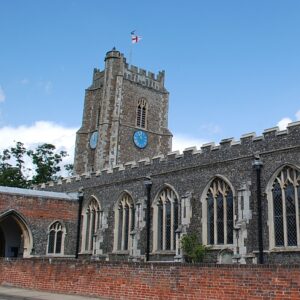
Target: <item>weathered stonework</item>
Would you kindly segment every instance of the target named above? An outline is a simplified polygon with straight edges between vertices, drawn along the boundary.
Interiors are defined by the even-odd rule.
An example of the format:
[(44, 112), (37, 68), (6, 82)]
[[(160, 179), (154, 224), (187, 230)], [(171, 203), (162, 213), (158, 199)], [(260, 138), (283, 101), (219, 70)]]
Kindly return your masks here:
[[(256, 263), (258, 249), (257, 232), (256, 175), (253, 165), (254, 156), (259, 155), (263, 163), (261, 184), (262, 189), (263, 238), (265, 260), (274, 263), (300, 263), (300, 248), (275, 249), (269, 247), (269, 229), (267, 193), (266, 189), (272, 176), (281, 168), (287, 164), (298, 168), (300, 164), (300, 122), (289, 124), (288, 130), (280, 131), (276, 128), (265, 131), (262, 136), (257, 137), (253, 134), (242, 136), (240, 141), (235, 141), (228, 139), (221, 141), (220, 145), (209, 144), (205, 145), (199, 150), (192, 148), (186, 149), (183, 154), (175, 153), (134, 162), (111, 169), (105, 169), (97, 173), (71, 178), (68, 183), (51, 186), (45, 185), (45, 188), (55, 191), (76, 191), (83, 188), (84, 194), (84, 201), (88, 202), (92, 194), (96, 196), (107, 213), (107, 227), (103, 232), (102, 254), (109, 260), (131, 259), (140, 260), (144, 259), (146, 243), (146, 228), (145, 224), (146, 204), (144, 180), (150, 175), (153, 183), (151, 194), (151, 203), (153, 204), (159, 192), (166, 186), (171, 186), (179, 196), (180, 210), (178, 233), (182, 234), (187, 233), (196, 233), (205, 244), (206, 213), (203, 209), (203, 202), (206, 198), (206, 192), (210, 182), (216, 177), (224, 179), (232, 188), (234, 195), (234, 227), (238, 229), (238, 236), (234, 235), (233, 244), (213, 246), (207, 260), (211, 262), (227, 262), (227, 253), (237, 254), (237, 246), (239, 247), (240, 263)], [(114, 216), (114, 207), (119, 197), (124, 191), (128, 191), (132, 197), (135, 204), (141, 204), (140, 222), (133, 233), (135, 236), (133, 252), (114, 253), (113, 244), (115, 223)], [(179, 252), (173, 251), (156, 251), (151, 253), (151, 260), (181, 260)], [(151, 250), (153, 243), (153, 224), (151, 224)], [(151, 223), (155, 219), (151, 211)]]
[[(172, 136), (168, 128), (168, 92), (164, 86), (164, 72), (161, 72), (156, 76), (152, 73), (127, 64), (125, 58), (120, 52), (113, 49), (113, 50), (107, 53), (105, 60), (105, 69), (102, 71), (95, 69), (92, 84), (86, 91), (82, 125), (77, 134), (76, 142), (75, 161), (74, 167), (77, 174), (81, 174), (87, 172), (95, 172), (107, 167), (112, 168), (117, 165), (125, 163), (132, 160), (138, 160), (147, 156), (151, 157), (158, 154), (167, 154), (171, 149), (171, 140)], [(148, 146), (143, 149), (137, 148), (133, 142), (133, 135), (136, 130), (141, 129), (136, 125), (137, 113), (137, 104), (140, 98), (147, 100), (146, 127), (142, 130), (148, 133)], [(89, 140), (93, 132), (98, 132), (98, 139), (96, 149), (91, 149), (89, 145)]]

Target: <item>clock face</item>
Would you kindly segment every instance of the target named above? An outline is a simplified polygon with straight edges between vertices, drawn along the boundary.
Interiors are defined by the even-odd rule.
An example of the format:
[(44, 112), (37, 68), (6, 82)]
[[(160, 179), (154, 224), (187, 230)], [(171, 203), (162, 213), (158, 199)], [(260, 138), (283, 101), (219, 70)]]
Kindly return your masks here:
[(141, 149), (146, 147), (148, 143), (148, 136), (146, 132), (139, 130), (137, 132), (136, 130), (133, 136), (133, 139), (134, 143), (137, 147)]
[(89, 141), (90, 147), (91, 149), (95, 149), (97, 145), (98, 137), (98, 132), (96, 131), (94, 131), (91, 136), (90, 139), (90, 143)]

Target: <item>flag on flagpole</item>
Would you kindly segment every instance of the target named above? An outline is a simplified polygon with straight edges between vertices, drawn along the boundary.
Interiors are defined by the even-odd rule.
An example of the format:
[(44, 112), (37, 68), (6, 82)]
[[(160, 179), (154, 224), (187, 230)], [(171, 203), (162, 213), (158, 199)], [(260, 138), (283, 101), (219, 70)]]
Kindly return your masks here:
[(141, 36), (133, 35), (132, 34), (131, 39), (133, 44), (140, 42), (140, 40), (143, 38)]
[(134, 29), (131, 33), (131, 38), (132, 44), (138, 43), (142, 38), (142, 37), (135, 34), (136, 29), (135, 31)]

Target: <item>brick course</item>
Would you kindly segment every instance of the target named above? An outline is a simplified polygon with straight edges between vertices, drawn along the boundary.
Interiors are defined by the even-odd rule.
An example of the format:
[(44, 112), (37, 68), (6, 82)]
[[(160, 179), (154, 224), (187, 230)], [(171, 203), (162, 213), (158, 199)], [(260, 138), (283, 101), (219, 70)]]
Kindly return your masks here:
[[(33, 250), (32, 255), (45, 255), (46, 253), (48, 234), (48, 229), (51, 223), (52, 223), (56, 220), (60, 221), (66, 226), (66, 232), (64, 252), (65, 255), (75, 255), (78, 214), (78, 201), (72, 201), (65, 199), (41, 196), (14, 194), (11, 192), (0, 192), (0, 222), (1, 220), (1, 216), (12, 210), (23, 217), (27, 224), (32, 234), (33, 242)], [(27, 191), (23, 189), (15, 189), (21, 191)]]
[(300, 270), (298, 266), (287, 266), (209, 265), (195, 265), (163, 263), (157, 264), (97, 262), (60, 259), (28, 259), (24, 260), (14, 259), (10, 260), (0, 259), (0, 284), (12, 285), (14, 286), (63, 293), (69, 293), (104, 297), (108, 299), (183, 299), (278, 299), (300, 299)]

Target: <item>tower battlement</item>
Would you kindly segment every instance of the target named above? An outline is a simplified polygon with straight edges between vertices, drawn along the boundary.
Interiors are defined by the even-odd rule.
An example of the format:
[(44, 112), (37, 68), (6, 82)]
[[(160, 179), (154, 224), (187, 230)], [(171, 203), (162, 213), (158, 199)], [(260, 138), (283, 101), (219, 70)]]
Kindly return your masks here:
[[(165, 72), (166, 71), (162, 70), (155, 74), (155, 73), (146, 70), (142, 68), (136, 67), (138, 66), (128, 64), (124, 55), (124, 54), (116, 50), (113, 50), (106, 53), (105, 62), (109, 59), (116, 59), (122, 61), (124, 66), (121, 71), (121, 73), (124, 77), (124, 79), (128, 80), (146, 87), (152, 89), (162, 92), (167, 92), (164, 86), (165, 76)], [(92, 85), (89, 89), (101, 88), (101, 79), (103, 78), (105, 70), (101, 71), (100, 69), (94, 68), (93, 81)]]
[(124, 74), (124, 78), (126, 79), (156, 90), (166, 92), (164, 85), (165, 72), (163, 71), (159, 71), (159, 73), (155, 74), (149, 71), (148, 72), (145, 70), (141, 68), (137, 68), (136, 66), (126, 64), (125, 67)]

